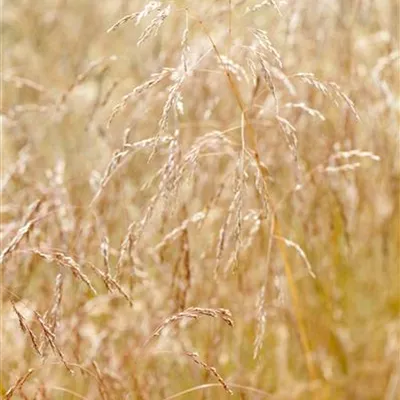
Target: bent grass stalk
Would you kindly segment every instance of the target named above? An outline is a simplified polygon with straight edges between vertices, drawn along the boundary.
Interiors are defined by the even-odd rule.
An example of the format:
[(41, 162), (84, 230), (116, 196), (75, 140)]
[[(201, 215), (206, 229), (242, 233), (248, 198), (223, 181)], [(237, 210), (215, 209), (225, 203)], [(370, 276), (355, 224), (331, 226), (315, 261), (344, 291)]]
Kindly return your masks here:
[[(305, 358), (310, 380), (313, 381), (318, 378), (317, 371), (313, 360), (311, 356), (311, 349), (304, 321), (300, 299), (293, 275), (291, 266), (288, 260), (286, 247), (283, 242), (279, 241), (279, 248), (284, 264), (285, 272), (288, 282), (290, 292), (294, 307), (294, 311)], [(267, 188), (267, 178), (265, 168), (262, 166), (257, 148), (257, 138), (255, 130), (251, 122), (248, 118), (245, 105), (238, 88), (229, 71), (224, 67), (224, 71), (233, 94), (245, 120), (245, 124), (249, 130), (253, 154), (258, 170), (260, 171), (264, 186)], [(274, 204), (269, 196), (268, 201), (274, 221), (274, 226), (275, 232), (278, 236), (282, 236), (279, 221)], [(219, 51), (203, 22), (199, 19), (196, 20), (200, 25), (210, 41), (215, 53), (223, 66), (224, 64)]]

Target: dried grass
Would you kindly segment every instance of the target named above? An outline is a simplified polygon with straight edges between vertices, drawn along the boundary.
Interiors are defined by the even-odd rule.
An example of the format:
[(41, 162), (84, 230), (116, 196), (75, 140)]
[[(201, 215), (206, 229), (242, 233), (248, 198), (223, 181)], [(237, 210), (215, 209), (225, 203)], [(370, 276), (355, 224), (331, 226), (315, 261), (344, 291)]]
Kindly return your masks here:
[(145, 346), (154, 338), (160, 336), (161, 332), (172, 323), (188, 318), (197, 320), (199, 317), (204, 316), (215, 318), (219, 317), (226, 323), (233, 328), (234, 325), (231, 314), (229, 310), (220, 308), (216, 309), (193, 307), (189, 308), (166, 319), (152, 334), (146, 341), (144, 345)]
[[(2, 326), (2, 356), (2, 397), (51, 398), (59, 396), (110, 399), (172, 399), (202, 391), (202, 398), (223, 398), (234, 391), (239, 398), (268, 397), (293, 399), (394, 398), (398, 391), (398, 299), (399, 217), (398, 69), (397, 4), (394, 0), (375, 2), (301, 2), (236, 0), (220, 2), (105, 1), (100, 8), (93, 2), (9, 2), (4, 8), (4, 39), (8, 57), (3, 57), (1, 122), (2, 126), (1, 240)], [(208, 318), (221, 319), (234, 329), (228, 330)], [(187, 369), (188, 357), (200, 368)], [(219, 383), (206, 383), (211, 374)], [(185, 324), (203, 318), (203, 323)]]

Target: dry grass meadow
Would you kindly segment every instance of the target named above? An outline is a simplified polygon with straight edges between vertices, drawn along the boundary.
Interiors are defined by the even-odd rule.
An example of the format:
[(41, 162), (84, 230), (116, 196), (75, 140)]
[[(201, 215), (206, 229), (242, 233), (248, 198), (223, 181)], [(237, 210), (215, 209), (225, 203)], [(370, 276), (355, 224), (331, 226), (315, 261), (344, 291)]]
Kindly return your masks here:
[(1, 394), (4, 399), (56, 399), (151, 400), (156, 399), (393, 400), (400, 399), (400, 174), (399, 131), (400, 115), (399, 2), (395, 0), (289, 0), (285, 1), (207, 0), (146, 1), (142, 0), (3, 0), (1, 8), (2, 37), (1, 166)]

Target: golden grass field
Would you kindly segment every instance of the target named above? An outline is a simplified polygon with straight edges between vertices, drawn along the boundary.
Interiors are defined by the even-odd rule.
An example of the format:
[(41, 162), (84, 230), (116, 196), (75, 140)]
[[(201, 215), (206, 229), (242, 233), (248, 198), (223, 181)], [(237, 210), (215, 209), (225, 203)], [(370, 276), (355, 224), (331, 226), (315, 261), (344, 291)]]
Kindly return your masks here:
[(2, 40), (1, 95), (1, 393), (4, 399), (56, 399), (151, 400), (155, 399), (394, 400), (400, 399), (400, 154), (399, 139), (400, 105), (399, 2), (395, 0), (176, 1), (102, 0), (4, 0), (1, 7)]

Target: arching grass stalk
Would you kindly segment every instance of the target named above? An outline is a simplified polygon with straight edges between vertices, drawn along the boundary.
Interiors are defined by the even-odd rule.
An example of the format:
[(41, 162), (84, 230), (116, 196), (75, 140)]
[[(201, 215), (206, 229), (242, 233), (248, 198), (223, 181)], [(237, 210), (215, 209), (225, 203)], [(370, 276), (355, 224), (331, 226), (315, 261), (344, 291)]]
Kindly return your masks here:
[[(279, 249), (284, 265), (285, 272), (293, 305), (297, 326), (310, 380), (313, 381), (318, 379), (317, 370), (311, 355), (311, 348), (310, 343), (305, 325), (299, 293), (295, 283), (290, 263), (288, 259), (286, 248), (284, 242), (279, 241)], [(208, 31), (203, 21), (200, 18), (192, 17), (198, 22), (211, 44), (215, 53), (224, 69), (230, 88), (242, 113), (250, 141), (251, 151), (249, 152), (254, 159), (256, 166), (259, 171), (263, 181), (264, 187), (268, 189), (267, 179), (268, 175), (268, 171), (261, 163), (257, 146), (257, 136), (254, 128), (248, 117), (247, 110), (239, 89), (233, 79), (231, 74), (224, 65), (221, 55), (214, 41)], [(272, 199), (268, 194), (268, 190), (266, 190), (267, 199), (271, 214), (274, 221), (274, 234), (282, 236), (281, 229), (275, 206)]]

